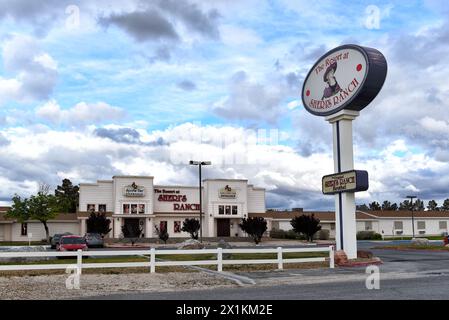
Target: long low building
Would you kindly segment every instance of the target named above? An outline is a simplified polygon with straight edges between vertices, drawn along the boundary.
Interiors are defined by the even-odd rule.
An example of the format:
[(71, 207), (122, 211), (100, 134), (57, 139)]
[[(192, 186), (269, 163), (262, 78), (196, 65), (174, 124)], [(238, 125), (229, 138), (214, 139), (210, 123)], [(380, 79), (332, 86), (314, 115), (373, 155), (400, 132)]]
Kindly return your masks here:
[[(80, 187), (78, 212), (74, 214), (60, 214), (48, 223), (50, 234), (67, 232), (84, 235), (87, 231), (86, 222), (91, 212), (103, 212), (111, 221), (111, 232), (105, 237), (114, 238), (123, 238), (123, 228), (140, 227), (145, 238), (157, 238), (157, 230), (165, 229), (171, 238), (186, 238), (190, 235), (182, 231), (182, 222), (187, 218), (199, 219), (199, 188), (195, 186), (154, 185), (152, 176), (115, 176), (110, 180), (99, 180), (94, 183), (81, 183)], [(293, 217), (304, 214), (313, 214), (321, 220), (322, 229), (329, 230), (330, 238), (335, 238), (335, 212), (315, 212), (298, 210), (288, 211), (267, 211), (265, 205), (265, 189), (253, 186), (243, 179), (205, 179), (201, 190), (203, 213), (202, 225), (203, 237), (240, 237), (246, 235), (238, 226), (242, 218), (253, 217), (264, 217), (267, 221), (268, 230), (288, 230), (292, 228), (290, 222)], [(439, 211), (423, 211), (419, 212), (401, 211), (356, 211), (357, 231), (374, 231), (385, 236), (412, 236), (412, 213), (414, 217), (415, 235), (438, 235), (448, 231), (449, 212)], [(14, 241), (41, 240), (45, 238), (44, 226), (38, 221), (28, 221), (21, 223), (13, 219), (5, 219), (6, 207), (0, 207), (0, 241)]]

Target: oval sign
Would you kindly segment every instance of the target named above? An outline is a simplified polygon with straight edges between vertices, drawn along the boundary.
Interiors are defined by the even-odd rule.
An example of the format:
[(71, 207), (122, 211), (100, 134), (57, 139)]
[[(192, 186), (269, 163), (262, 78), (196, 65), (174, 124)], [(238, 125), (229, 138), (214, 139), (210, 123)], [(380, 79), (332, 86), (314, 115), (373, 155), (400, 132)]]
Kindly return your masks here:
[(314, 65), (309, 72), (304, 82), (302, 90), (302, 98), (303, 104), (307, 111), (315, 115), (321, 116), (325, 116), (333, 114), (343, 109), (359, 111), (366, 107), (377, 95), (380, 91), (385, 81), (387, 73), (387, 63), (385, 58), (382, 53), (375, 49), (353, 45), (343, 45), (330, 51), (320, 58)]

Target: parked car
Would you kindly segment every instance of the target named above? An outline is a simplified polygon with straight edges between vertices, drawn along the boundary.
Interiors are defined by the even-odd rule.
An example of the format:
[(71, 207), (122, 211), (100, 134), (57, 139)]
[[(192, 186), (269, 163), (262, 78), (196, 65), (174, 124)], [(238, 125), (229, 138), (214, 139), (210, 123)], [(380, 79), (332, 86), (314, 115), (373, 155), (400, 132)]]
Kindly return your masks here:
[(87, 245), (86, 241), (83, 237), (75, 235), (66, 235), (61, 237), (60, 241), (56, 248), (57, 251), (75, 251), (80, 249), (83, 250), (87, 250)]
[(88, 247), (98, 247), (103, 248), (104, 246), (104, 241), (100, 233), (86, 233), (84, 237), (86, 241)]
[(68, 232), (60, 234), (55, 234), (51, 239), (51, 249), (56, 249), (57, 245), (58, 245), (60, 240), (62, 236), (68, 235), (72, 235), (72, 233)]

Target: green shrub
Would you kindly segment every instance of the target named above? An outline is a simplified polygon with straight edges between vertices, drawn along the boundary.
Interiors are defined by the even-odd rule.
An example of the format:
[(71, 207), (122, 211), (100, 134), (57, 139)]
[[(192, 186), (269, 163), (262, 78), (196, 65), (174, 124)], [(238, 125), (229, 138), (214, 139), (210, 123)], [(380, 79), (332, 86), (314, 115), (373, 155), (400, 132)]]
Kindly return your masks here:
[(321, 240), (329, 240), (330, 236), (330, 231), (326, 229), (321, 229), (318, 233), (318, 239)]
[(379, 234), (373, 231), (360, 231), (358, 232), (357, 233), (357, 240), (382, 240), (382, 236)]
[(306, 236), (302, 235), (303, 234), (299, 235), (292, 230), (287, 230), (289, 231), (273, 229), (270, 232), (270, 237), (274, 239), (286, 239), (301, 240), (305, 240), (306, 238)]

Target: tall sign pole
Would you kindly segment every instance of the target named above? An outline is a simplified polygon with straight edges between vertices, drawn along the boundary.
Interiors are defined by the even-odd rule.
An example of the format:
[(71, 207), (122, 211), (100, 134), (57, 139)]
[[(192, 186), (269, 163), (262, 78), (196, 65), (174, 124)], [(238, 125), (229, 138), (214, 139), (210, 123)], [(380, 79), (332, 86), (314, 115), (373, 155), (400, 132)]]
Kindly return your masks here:
[(336, 236), (337, 250), (343, 250), (349, 259), (357, 258), (356, 224), (355, 209), (355, 192), (368, 190), (368, 173), (364, 171), (354, 170), (353, 149), (352, 123), (358, 116), (360, 111), (368, 105), (377, 95), (383, 86), (387, 72), (387, 65), (385, 57), (376, 49), (353, 45), (343, 45), (328, 52), (319, 59), (310, 70), (304, 82), (302, 90), (302, 99), (305, 109), (314, 115), (323, 116), (333, 126), (333, 142), (334, 174), (323, 177), (322, 186), (323, 194), (335, 194), (336, 230)]

